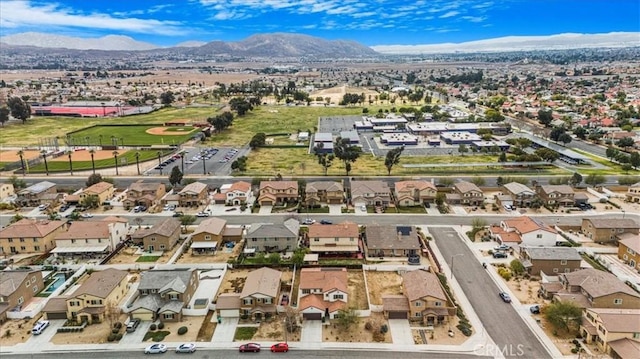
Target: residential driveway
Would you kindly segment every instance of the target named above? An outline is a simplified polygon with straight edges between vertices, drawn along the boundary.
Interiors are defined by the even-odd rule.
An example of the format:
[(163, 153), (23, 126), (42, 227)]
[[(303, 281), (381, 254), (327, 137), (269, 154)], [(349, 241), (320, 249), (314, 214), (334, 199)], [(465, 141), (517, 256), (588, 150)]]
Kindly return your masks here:
[(272, 210), (272, 206), (261, 206), (259, 212), (260, 215), (267, 215), (271, 214)]
[(440, 213), (440, 212), (435, 204), (433, 204), (429, 206), (431, 207), (429, 208), (425, 208), (427, 213), (427, 214), (432, 215), (439, 215)]
[(409, 322), (407, 319), (389, 319), (388, 322), (393, 344), (400, 345), (415, 345)]
[(57, 329), (63, 326), (66, 320), (50, 320), (50, 324), (41, 334), (37, 335), (31, 335), (31, 338), (26, 342), (26, 346), (30, 348), (46, 348), (51, 344), (49, 343), (53, 336), (57, 333)]
[(122, 338), (119, 343), (122, 344), (141, 344), (145, 335), (149, 330), (150, 325), (154, 322), (150, 321), (141, 321), (137, 328), (133, 333), (129, 333), (125, 332), (124, 336)]
[(302, 343), (318, 342), (322, 342), (322, 321), (318, 320), (305, 320), (302, 325), (301, 340)]
[[(221, 343), (229, 343), (233, 342), (239, 318), (221, 318), (221, 323), (216, 326), (214, 333), (212, 337), (212, 342)], [(215, 316), (212, 320), (218, 320)]]
[(465, 209), (461, 206), (455, 205), (450, 205), (450, 207), (455, 214), (463, 215), (467, 215), (467, 213)]
[(329, 209), (329, 214), (334, 215), (341, 215), (342, 213), (342, 205), (340, 204), (330, 204), (328, 205)]

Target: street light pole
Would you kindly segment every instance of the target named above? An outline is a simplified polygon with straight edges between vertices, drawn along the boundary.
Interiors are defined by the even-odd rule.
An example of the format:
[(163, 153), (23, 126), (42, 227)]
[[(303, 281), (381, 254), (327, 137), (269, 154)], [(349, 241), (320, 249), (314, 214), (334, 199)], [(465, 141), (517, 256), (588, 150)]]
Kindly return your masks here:
[(450, 270), (451, 270), (450, 276), (450, 280), (452, 280), (454, 273), (454, 261), (455, 257), (462, 256), (464, 256), (464, 254), (460, 253), (451, 256), (451, 266)]

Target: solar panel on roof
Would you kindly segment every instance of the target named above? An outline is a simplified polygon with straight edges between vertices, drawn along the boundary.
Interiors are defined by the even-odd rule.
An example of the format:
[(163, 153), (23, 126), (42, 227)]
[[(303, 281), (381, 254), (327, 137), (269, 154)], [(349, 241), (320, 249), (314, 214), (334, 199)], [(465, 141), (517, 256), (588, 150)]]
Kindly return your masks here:
[(396, 229), (396, 231), (400, 233), (404, 236), (408, 236), (411, 232), (411, 227), (409, 226), (397, 226)]

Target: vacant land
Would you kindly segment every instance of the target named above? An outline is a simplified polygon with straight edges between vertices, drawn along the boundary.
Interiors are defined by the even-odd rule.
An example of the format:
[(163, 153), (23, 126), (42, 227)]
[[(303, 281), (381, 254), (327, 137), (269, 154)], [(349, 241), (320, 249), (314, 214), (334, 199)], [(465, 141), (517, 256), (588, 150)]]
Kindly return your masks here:
[(349, 270), (348, 273), (349, 306), (357, 310), (369, 309), (369, 305), (364, 283), (364, 274), (362, 270)]
[(382, 295), (395, 295), (402, 294), (402, 277), (397, 272), (389, 271), (365, 271), (370, 298), (372, 305), (382, 305)]

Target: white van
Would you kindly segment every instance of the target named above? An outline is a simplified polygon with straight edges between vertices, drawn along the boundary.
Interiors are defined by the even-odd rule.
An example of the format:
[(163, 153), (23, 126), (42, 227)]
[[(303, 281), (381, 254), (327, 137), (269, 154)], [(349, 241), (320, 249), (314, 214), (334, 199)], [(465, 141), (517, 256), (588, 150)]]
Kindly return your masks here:
[(33, 329), (32, 330), (32, 334), (37, 335), (41, 334), (44, 330), (50, 323), (49, 321), (45, 320), (40, 320), (35, 324)]

